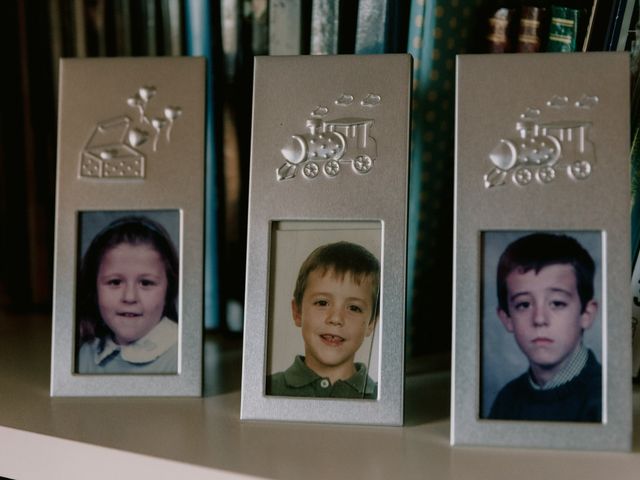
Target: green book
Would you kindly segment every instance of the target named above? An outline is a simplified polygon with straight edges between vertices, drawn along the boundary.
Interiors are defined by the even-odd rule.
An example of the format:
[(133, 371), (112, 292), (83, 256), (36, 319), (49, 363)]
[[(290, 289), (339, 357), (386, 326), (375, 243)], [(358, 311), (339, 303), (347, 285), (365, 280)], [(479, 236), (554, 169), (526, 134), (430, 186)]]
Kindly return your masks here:
[(579, 18), (579, 10), (570, 8), (552, 5), (551, 10), (551, 16), (548, 39), (547, 51), (552, 52), (572, 52), (576, 51), (576, 41), (578, 32)]

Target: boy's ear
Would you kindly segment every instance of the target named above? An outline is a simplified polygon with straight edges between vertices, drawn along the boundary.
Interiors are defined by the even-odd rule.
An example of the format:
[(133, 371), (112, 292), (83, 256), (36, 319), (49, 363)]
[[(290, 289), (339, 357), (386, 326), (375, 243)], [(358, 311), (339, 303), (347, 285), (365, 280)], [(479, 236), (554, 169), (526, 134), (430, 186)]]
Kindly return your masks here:
[(370, 336), (375, 328), (376, 324), (378, 320), (378, 316), (376, 314), (375, 318), (371, 319), (368, 324), (365, 332), (365, 336), (368, 337)]
[(292, 317), (296, 326), (301, 327), (302, 318), (301, 317), (301, 312), (300, 312), (297, 304), (295, 299), (292, 299), (291, 302)]
[(580, 325), (584, 331), (589, 328), (593, 325), (598, 309), (598, 302), (592, 299), (586, 304), (580, 316)]
[(497, 312), (498, 316), (505, 328), (508, 332), (513, 333), (514, 329), (513, 322), (509, 314), (500, 308), (497, 308)]

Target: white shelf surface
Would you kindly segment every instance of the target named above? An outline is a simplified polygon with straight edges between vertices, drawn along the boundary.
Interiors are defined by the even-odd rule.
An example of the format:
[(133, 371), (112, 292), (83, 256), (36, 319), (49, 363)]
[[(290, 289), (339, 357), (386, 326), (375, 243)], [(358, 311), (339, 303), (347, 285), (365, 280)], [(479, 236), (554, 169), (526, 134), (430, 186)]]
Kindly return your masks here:
[(606, 478), (620, 480), (640, 478), (639, 426), (640, 412), (640, 389), (634, 388), (634, 453), (617, 453), (457, 447), (449, 447), (449, 372), (408, 376), (406, 382), (405, 427), (374, 427), (239, 421), (241, 356), (238, 340), (227, 345), (209, 338), (205, 345), (205, 394), (203, 398), (53, 398), (49, 397), (50, 339), (51, 325), (48, 317), (41, 315), (10, 315), (0, 312), (0, 476), (18, 480), (53, 478), (101, 480), (117, 478), (192, 479), (238, 479), (254, 477), (280, 479), (334, 479), (349, 478), (384, 479), (468, 479), (517, 480), (561, 478), (584, 480)]

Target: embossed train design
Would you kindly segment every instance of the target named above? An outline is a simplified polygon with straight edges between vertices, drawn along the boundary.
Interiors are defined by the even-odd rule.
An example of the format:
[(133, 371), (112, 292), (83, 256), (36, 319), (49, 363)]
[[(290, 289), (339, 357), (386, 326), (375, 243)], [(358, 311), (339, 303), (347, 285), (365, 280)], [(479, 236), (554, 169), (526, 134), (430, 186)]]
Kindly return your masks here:
[[(350, 164), (356, 174), (368, 174), (373, 167), (377, 156), (377, 142), (371, 135), (371, 129), (374, 124), (374, 119), (359, 117), (343, 117), (331, 120), (325, 120), (318, 118), (328, 114), (328, 108), (319, 105), (311, 114), (311, 118), (306, 121), (307, 133), (293, 134), (281, 150), (286, 162), (277, 169), (277, 177), (279, 181), (295, 178), (299, 170), (306, 179), (314, 179), (322, 172), (328, 178), (336, 177), (343, 169), (344, 165)], [(380, 104), (381, 98), (374, 94), (368, 94), (359, 104), (364, 107), (374, 107)], [(333, 103), (345, 108), (353, 103), (354, 97), (344, 93)]]
[(152, 86), (143, 86), (131, 97), (127, 99), (128, 106), (137, 109), (139, 114), (137, 122), (131, 119), (128, 115), (124, 115), (97, 123), (83, 149), (80, 156), (79, 177), (98, 179), (144, 179), (146, 172), (146, 156), (141, 147), (151, 138), (153, 152), (157, 151), (158, 145), (164, 130), (164, 137), (167, 143), (171, 141), (171, 133), (174, 122), (182, 115), (182, 107), (174, 106), (167, 106), (162, 109), (162, 116), (149, 116), (147, 112), (149, 103), (156, 93), (156, 88)]
[[(517, 186), (526, 186), (534, 180), (541, 184), (547, 184), (555, 180), (560, 171), (565, 170), (569, 178), (579, 181), (584, 180), (590, 176), (596, 160), (595, 146), (589, 138), (591, 122), (583, 119), (563, 119), (544, 122), (540, 121), (541, 111), (536, 108), (529, 108), (521, 117), (520, 121), (516, 122), (517, 138), (501, 139), (489, 154), (489, 158), (494, 167), (484, 175), (484, 183), (486, 188), (504, 185), (509, 177)], [(584, 95), (573, 104), (577, 109), (588, 110), (596, 106), (599, 101), (598, 97)], [(556, 95), (546, 103), (547, 107), (564, 112), (570, 104), (567, 97)]]

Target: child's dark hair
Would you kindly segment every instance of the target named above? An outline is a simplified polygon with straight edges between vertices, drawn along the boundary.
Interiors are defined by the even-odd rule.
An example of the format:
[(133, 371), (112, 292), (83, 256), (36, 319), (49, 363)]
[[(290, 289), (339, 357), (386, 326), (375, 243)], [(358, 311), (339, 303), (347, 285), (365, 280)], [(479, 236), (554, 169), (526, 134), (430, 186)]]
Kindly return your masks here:
[(575, 271), (577, 289), (581, 303), (582, 312), (594, 295), (594, 284), (595, 264), (591, 256), (575, 238), (562, 234), (556, 234), (539, 232), (522, 237), (509, 244), (499, 259), (497, 271), (497, 289), (499, 308), (509, 314), (506, 277), (515, 270), (522, 273), (532, 270), (537, 274), (542, 268), (556, 264), (564, 264), (571, 265)]
[(102, 230), (94, 237), (83, 258), (80, 267), (78, 278), (78, 286), (77, 307), (79, 322), (79, 339), (81, 343), (108, 336), (111, 332), (102, 319), (99, 310), (97, 288), (97, 277), (102, 259), (106, 252), (120, 244), (141, 245), (149, 245), (159, 253), (164, 264), (167, 280), (167, 288), (164, 305), (163, 316), (177, 322), (178, 318), (176, 304), (179, 286), (179, 262), (177, 253), (168, 233), (162, 225), (144, 216), (126, 216), (113, 221)]
[(294, 300), (300, 309), (309, 274), (316, 270), (320, 270), (323, 275), (331, 269), (337, 277), (343, 278), (348, 272), (358, 286), (365, 278), (370, 278), (372, 285), (372, 304), (373, 308), (372, 321), (377, 318), (379, 301), (380, 265), (376, 257), (364, 247), (347, 241), (342, 241), (318, 247), (308, 256), (301, 266), (298, 275), (293, 295)]

